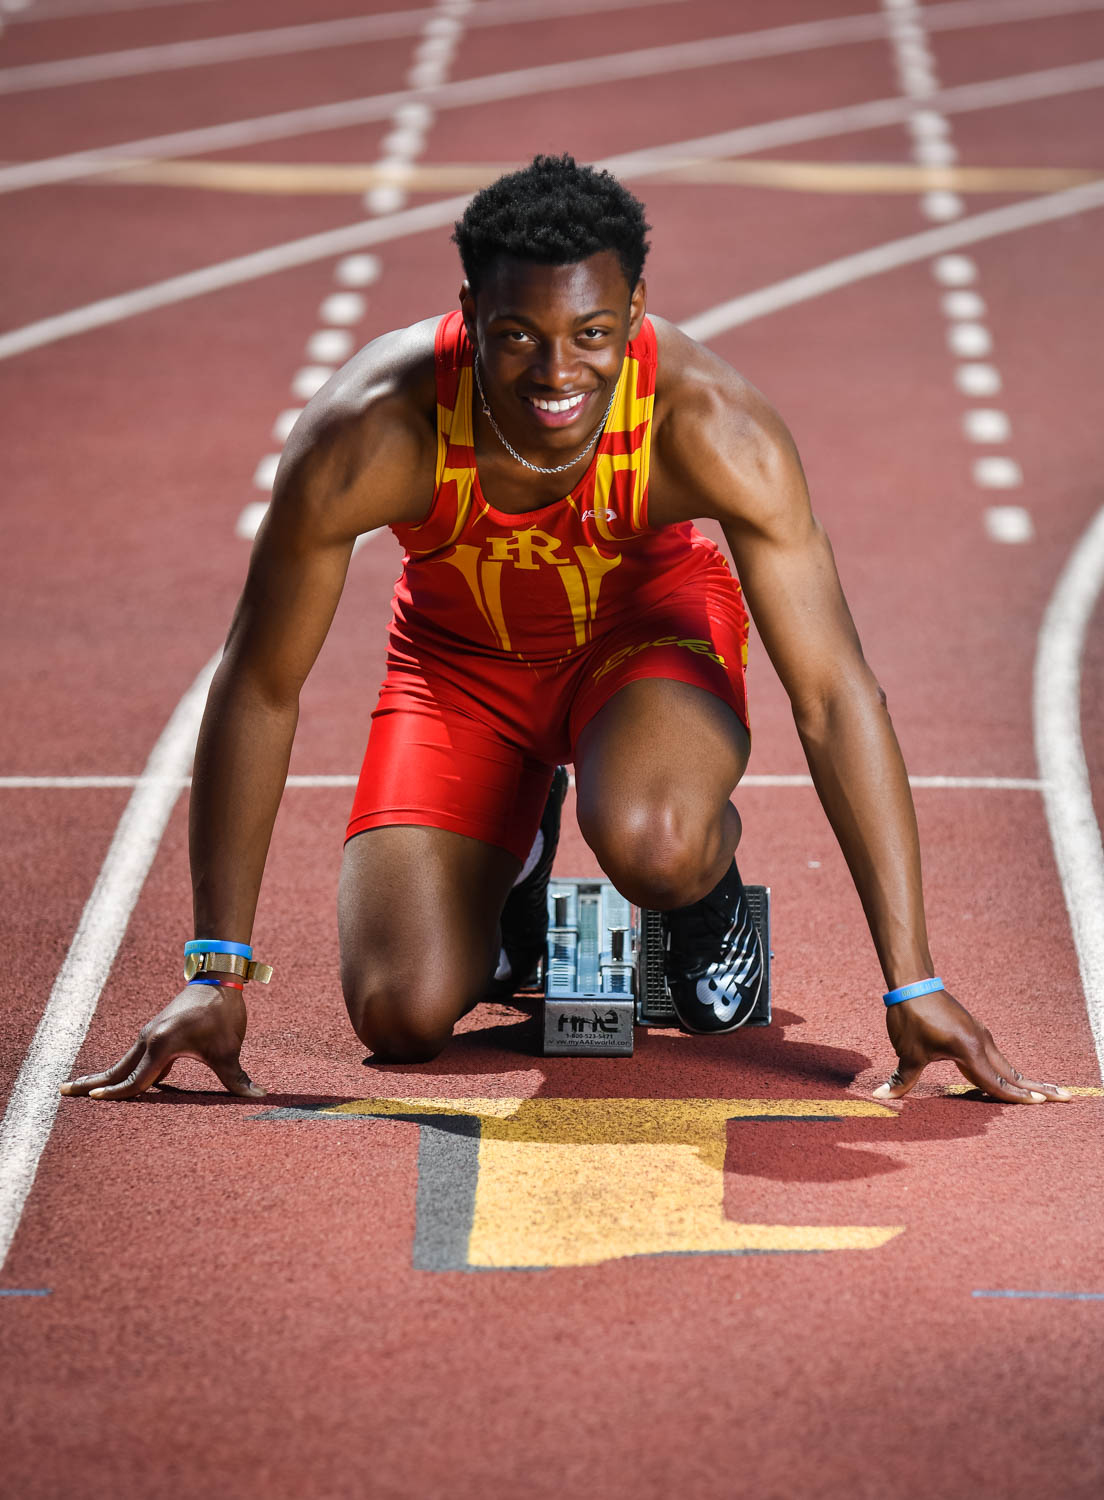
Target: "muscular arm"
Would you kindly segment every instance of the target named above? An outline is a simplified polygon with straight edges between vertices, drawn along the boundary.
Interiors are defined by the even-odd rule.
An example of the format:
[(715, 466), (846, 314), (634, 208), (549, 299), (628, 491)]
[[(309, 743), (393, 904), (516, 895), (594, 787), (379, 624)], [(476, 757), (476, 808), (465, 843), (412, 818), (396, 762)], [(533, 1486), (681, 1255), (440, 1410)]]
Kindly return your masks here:
[[(682, 506), (722, 524), (752, 615), (788, 695), (814, 784), (845, 858), (864, 909), (888, 989), (934, 975), (925, 922), (918, 834), (908, 777), (881, 688), (867, 664), (839, 580), (828, 537), (812, 512), (798, 455), (785, 425), (765, 400), (724, 363), (671, 330), (667, 337), (676, 388), (660, 430), (662, 471), (693, 476)], [(884, 1092), (897, 1096), (911, 1088), (929, 1060), (952, 1057), (970, 1080), (998, 1098), (1023, 1102), (1068, 1096), (1053, 1085), (1030, 1083), (1001, 1055), (990, 1034), (944, 991), (887, 1008), (887, 1023), (900, 1063)]]
[(248, 943), (275, 817), (284, 787), (298, 716), (299, 694), (329, 630), (341, 593), (356, 536), (375, 527), (419, 517), (428, 506), (433, 484), (432, 430), (396, 374), (394, 352), (370, 349), (305, 413), (289, 441), (275, 481), (271, 504), (257, 536), (243, 593), (236, 609), (223, 658), (213, 680), (199, 736), (190, 811), (190, 841), (196, 935)]
[[(432, 500), (435, 459), (432, 325), (421, 325), (370, 345), (315, 398), (292, 433), (280, 465), (269, 509), (255, 542), (246, 581), (204, 712), (197, 749), (190, 809), (190, 842), (196, 936), (248, 943), (277, 809), (281, 799), (298, 718), (299, 694), (331, 625), (357, 535), (378, 526), (421, 519)], [(63, 1084), (61, 1092), (110, 1099), (130, 1098), (162, 1079), (179, 1056), (191, 1054), (206, 1062), (230, 1091), (255, 1098), (262, 1094), (245, 1075), (239, 1057), (247, 1021), (243, 995), (230, 986), (187, 987), (143, 1027), (136, 1042), (112, 1068)]]

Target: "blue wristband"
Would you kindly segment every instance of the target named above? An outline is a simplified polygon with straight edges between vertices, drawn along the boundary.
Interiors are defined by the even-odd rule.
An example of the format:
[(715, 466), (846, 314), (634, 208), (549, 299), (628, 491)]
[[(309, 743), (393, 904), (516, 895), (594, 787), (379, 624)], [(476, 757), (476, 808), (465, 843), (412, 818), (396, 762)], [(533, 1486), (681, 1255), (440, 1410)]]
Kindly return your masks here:
[(944, 981), (937, 977), (917, 982), (890, 990), (882, 996), (886, 1007), (913, 999), (926, 994), (944, 989)]
[(221, 987), (221, 981), (213, 978), (195, 978), (187, 982), (189, 987), (196, 985), (212, 986), (217, 987)]
[(225, 941), (204, 939), (186, 942), (184, 951), (186, 957), (192, 954), (211, 953), (233, 954), (250, 960), (254, 957), (251, 946)]

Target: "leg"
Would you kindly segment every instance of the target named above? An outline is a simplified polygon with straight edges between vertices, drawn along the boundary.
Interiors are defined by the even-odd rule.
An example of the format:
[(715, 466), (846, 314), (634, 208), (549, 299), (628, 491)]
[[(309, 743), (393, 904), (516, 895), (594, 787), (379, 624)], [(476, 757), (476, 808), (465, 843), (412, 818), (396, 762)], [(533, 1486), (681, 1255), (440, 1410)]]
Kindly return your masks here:
[(576, 746), (577, 817), (584, 837), (617, 889), (637, 905), (661, 910), (689, 905), (713, 890), (730, 865), (740, 834), (740, 818), (729, 798), (746, 767), (750, 746), (748, 732), (734, 710), (710, 691), (680, 681), (648, 677), (621, 686), (581, 731)]
[(338, 908), (343, 990), (350, 1018), (359, 1038), (383, 1061), (404, 1062), (428, 1061), (444, 1047), (458, 1018), (481, 998), (499, 957), (499, 914), (522, 862), (512, 853), (474, 838), (438, 828), (405, 825), (374, 828), (351, 838), (345, 846), (339, 889)]

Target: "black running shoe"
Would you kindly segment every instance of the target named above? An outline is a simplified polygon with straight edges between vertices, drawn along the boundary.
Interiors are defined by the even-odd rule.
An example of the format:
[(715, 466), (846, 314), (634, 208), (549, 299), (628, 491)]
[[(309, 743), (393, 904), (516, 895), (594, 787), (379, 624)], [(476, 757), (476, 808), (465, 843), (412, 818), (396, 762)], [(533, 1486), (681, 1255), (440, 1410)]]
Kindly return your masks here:
[(538, 965), (545, 952), (548, 926), (548, 885), (558, 845), (562, 811), (568, 785), (568, 773), (563, 765), (555, 769), (547, 801), (539, 825), (540, 848), (533, 868), (510, 891), (501, 916), (502, 948), (499, 965), (487, 991), (487, 998), (509, 999), (520, 989), (525, 989), (536, 981)]
[(665, 942), (665, 972), (673, 1006), (680, 1022), (687, 1030), (698, 1033), (724, 1033), (744, 1025), (754, 1012), (763, 981), (765, 967), (762, 946), (754, 924), (735, 861), (712, 892), (692, 905), (661, 913)]

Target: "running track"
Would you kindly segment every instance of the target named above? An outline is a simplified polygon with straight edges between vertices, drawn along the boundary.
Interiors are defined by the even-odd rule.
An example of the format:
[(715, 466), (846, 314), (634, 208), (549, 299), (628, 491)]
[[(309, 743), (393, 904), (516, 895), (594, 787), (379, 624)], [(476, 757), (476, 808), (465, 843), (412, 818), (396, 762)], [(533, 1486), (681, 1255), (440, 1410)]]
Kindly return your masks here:
[[(1099, 269), (1104, 253), (1104, 5), (1095, 0), (901, 0), (850, 8), (840, 0), (445, 0), (386, 11), (341, 0), (8, 0), (0, 46), (2, 388), (6, 499), (1, 816), (8, 963), (0, 1067), (7, 1108), (0, 1145), (5, 1491), (15, 1496), (695, 1497), (1098, 1496), (1101, 1491), (1104, 1264), (1100, 1227), (1104, 865), (1092, 802), (1104, 785)], [(843, 864), (809, 786), (786, 704), (759, 649), (750, 671), (755, 734), (741, 867), (774, 888), (776, 1025), (718, 1041), (652, 1032), (630, 1062), (544, 1062), (519, 1012), (481, 1007), (438, 1063), (414, 1069), (364, 1066), (339, 1002), (333, 910), (342, 828), (378, 678), (396, 546), (380, 535), (359, 550), (333, 632), (310, 681), (260, 907), (255, 944), (278, 978), (252, 1001), (246, 1066), (271, 1092), (262, 1106), (210, 1092), (198, 1066), (179, 1064), (173, 1085), (124, 1108), (55, 1099), (58, 1079), (112, 1060), (172, 991), (189, 920), (183, 780), (209, 664), (223, 637), (286, 421), (348, 346), (453, 303), (458, 276), (447, 228), (462, 197), (499, 167), (561, 149), (621, 166), (654, 221), (650, 304), (709, 340), (772, 397), (795, 431), (870, 660), (884, 683), (917, 790), (932, 937), (940, 972), (1022, 1066), (1080, 1091), (1062, 1108), (1006, 1108), (971, 1096), (943, 1064), (899, 1107), (869, 1098), (890, 1069), (875, 960)], [(595, 868), (571, 829), (558, 868)]]

